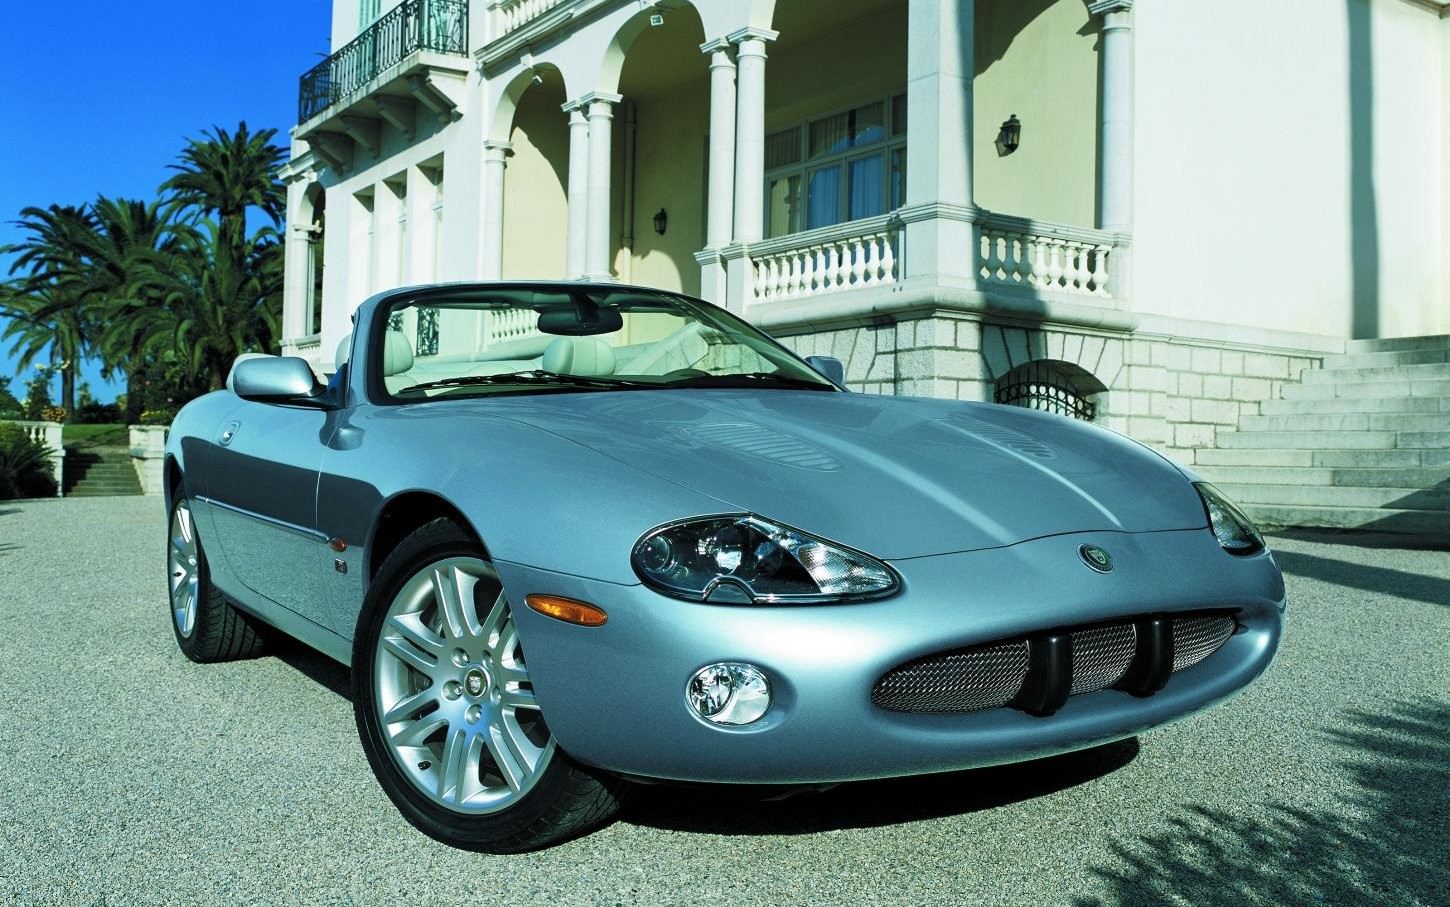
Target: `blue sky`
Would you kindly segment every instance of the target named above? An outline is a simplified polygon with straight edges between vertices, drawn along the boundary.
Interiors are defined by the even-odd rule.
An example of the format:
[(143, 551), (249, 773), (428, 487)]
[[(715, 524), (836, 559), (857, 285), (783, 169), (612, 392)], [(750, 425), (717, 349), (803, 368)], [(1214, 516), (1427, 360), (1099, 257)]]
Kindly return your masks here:
[[(329, 52), (330, 0), (289, 0), (274, 4), (183, 2), (179, 0), (73, 0), (67, 3), (7, 3), (0, 43), (0, 246), (24, 237), (12, 224), (23, 207), (87, 203), (100, 194), (151, 199), (186, 140), (215, 125), (233, 130), (241, 119), (253, 129), (277, 128), (279, 144), (286, 145), (286, 131), (295, 123), (298, 77)], [(99, 400), (108, 401), (124, 387), (105, 385), (93, 363), (83, 373)], [(8, 340), (0, 344), (0, 378), (16, 374)], [(12, 391), (21, 391), (28, 373), (12, 381)], [(0, 258), (0, 273), (8, 273), (10, 260)]]

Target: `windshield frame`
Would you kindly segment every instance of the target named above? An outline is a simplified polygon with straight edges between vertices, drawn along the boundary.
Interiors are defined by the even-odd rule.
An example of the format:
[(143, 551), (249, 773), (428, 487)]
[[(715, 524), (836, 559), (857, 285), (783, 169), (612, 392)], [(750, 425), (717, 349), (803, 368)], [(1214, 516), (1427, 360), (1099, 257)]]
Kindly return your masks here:
[[(367, 362), (363, 377), (368, 399), (377, 405), (400, 406), (440, 402), (475, 401), (501, 396), (536, 395), (588, 392), (714, 390), (686, 385), (632, 383), (621, 387), (590, 386), (590, 378), (581, 378), (580, 385), (556, 384), (529, 384), (507, 389), (493, 389), (483, 393), (424, 396), (402, 396), (388, 389), (383, 376), (383, 349), (391, 313), (400, 308), (432, 302), (443, 304), (451, 297), (465, 297), (485, 291), (513, 291), (657, 296), (667, 306), (678, 307), (701, 323), (722, 322), (722, 326), (742, 336), (742, 343), (768, 359), (777, 358), (795, 366), (804, 377), (819, 382), (820, 388), (784, 388), (761, 384), (759, 391), (804, 390), (811, 392), (845, 392), (785, 345), (730, 311), (706, 301), (677, 292), (623, 284), (562, 281), (499, 281), (435, 285), (400, 289), (378, 298), (368, 325)], [(796, 378), (787, 372), (784, 377)]]

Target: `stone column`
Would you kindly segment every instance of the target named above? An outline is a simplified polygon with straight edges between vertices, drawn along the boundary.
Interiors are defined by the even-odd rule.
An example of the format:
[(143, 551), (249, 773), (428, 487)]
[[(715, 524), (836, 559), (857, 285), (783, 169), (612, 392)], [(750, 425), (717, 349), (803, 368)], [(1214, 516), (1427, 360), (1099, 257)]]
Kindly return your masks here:
[(734, 241), (744, 243), (758, 241), (763, 236), (765, 71), (766, 43), (777, 38), (779, 33), (765, 29), (747, 28), (731, 34), (728, 41), (737, 45), (736, 150), (735, 170)]
[(580, 102), (587, 105), (588, 132), (587, 209), (585, 261), (585, 276), (591, 280), (607, 281), (611, 279), (610, 245), (612, 125), (613, 106), (622, 99), (620, 95), (594, 92), (583, 97)]
[(729, 53), (730, 41), (722, 38), (701, 45), (701, 50), (710, 55), (710, 122), (708, 212), (706, 246), (715, 249), (731, 241), (735, 175), (736, 130), (736, 66)]
[(483, 193), (484, 231), (481, 270), (484, 280), (499, 280), (502, 275), (504, 214), (504, 178), (507, 155), (512, 151), (509, 143), (489, 140), (484, 143), (483, 163), (484, 177)]
[(287, 226), (287, 245), (284, 250), (284, 292), (283, 341), (294, 341), (310, 333), (310, 296), (313, 279), (312, 254), (313, 229), (311, 224), (295, 223)]
[(1134, 114), (1133, 89), (1132, 0), (1098, 0), (1089, 5), (1090, 13), (1104, 16), (1101, 44), (1103, 82), (1100, 115), (1101, 148), (1098, 172), (1100, 204), (1099, 227), (1106, 230), (1128, 232), (1132, 229), (1133, 126)]
[(935, 275), (939, 282), (956, 286), (975, 286), (976, 270), (973, 182), (973, 82), (974, 3), (957, 0), (909, 0), (907, 64), (908, 147), (907, 204), (935, 206), (935, 215), (909, 223), (902, 272), (904, 277)]
[(570, 279), (582, 279), (586, 270), (586, 247), (589, 159), (589, 124), (582, 101), (572, 101), (562, 106), (569, 116), (569, 159), (567, 183), (567, 232), (566, 277)]

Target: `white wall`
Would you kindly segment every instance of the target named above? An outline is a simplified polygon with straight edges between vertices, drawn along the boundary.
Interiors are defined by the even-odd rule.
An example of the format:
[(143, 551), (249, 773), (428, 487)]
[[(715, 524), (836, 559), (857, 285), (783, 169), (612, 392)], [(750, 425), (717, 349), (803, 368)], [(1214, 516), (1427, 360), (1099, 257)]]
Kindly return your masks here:
[[(1214, 4), (1153, 2), (1135, 4), (1136, 151), (1134, 301), (1140, 311), (1194, 319), (1345, 336), (1359, 323), (1360, 335), (1429, 333), (1448, 328), (1444, 291), (1443, 186), (1442, 23), (1435, 14), (1402, 0), (1224, 0)], [(1360, 95), (1351, 100), (1351, 79)]]

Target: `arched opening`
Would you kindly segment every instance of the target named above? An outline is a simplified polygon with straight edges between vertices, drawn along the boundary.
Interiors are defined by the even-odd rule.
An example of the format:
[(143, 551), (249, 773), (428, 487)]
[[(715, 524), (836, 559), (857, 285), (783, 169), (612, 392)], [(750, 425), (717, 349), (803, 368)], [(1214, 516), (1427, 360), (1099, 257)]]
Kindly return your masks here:
[(1101, 381), (1077, 364), (1060, 360), (1038, 359), (1017, 365), (996, 380), (994, 402), (1046, 411), (1090, 422), (1096, 419), (1098, 403), (1097, 397), (1108, 390)]
[[(691, 5), (653, 7), (623, 29), (617, 43), (625, 54), (619, 74), (618, 91), (624, 99), (615, 109), (612, 231), (615, 273), (624, 281), (699, 295), (701, 274), (693, 255), (705, 245), (707, 135), (709, 127), (708, 57), (699, 50), (706, 37), (700, 17)], [(659, 25), (649, 25), (651, 15), (660, 17)]]
[(569, 153), (568, 121), (560, 106), (565, 103), (565, 87), (558, 70), (541, 68), (533, 73), (532, 81), (517, 100), (507, 138), (512, 147), (504, 182), (503, 277), (513, 279), (561, 279), (565, 277), (567, 232), (567, 173)]

